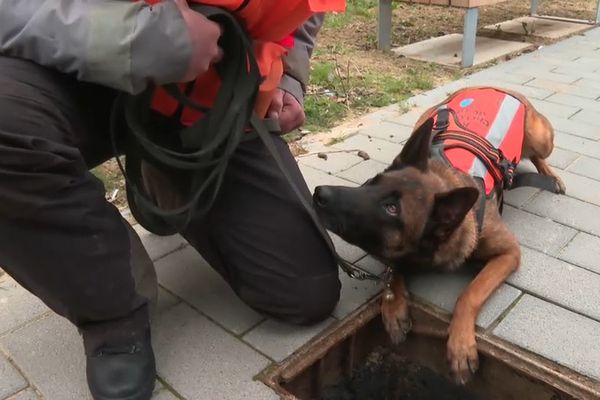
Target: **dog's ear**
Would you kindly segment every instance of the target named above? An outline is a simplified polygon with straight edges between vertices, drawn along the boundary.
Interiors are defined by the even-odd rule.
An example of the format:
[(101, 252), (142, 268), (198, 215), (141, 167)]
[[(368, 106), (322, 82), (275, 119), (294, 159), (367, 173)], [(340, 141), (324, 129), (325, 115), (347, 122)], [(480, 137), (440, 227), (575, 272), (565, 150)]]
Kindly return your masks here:
[(478, 198), (480, 193), (476, 188), (470, 187), (463, 187), (443, 193), (435, 195), (433, 210), (429, 221), (434, 231), (433, 233), (436, 238), (440, 240), (445, 240), (463, 221), (466, 215), (474, 205)]
[(429, 118), (417, 128), (415, 130), (407, 141), (399, 155), (393, 161), (390, 169), (399, 168), (403, 166), (413, 166), (424, 172), (428, 169), (428, 161), (430, 153), (431, 140), (431, 136), (434, 124), (433, 118)]

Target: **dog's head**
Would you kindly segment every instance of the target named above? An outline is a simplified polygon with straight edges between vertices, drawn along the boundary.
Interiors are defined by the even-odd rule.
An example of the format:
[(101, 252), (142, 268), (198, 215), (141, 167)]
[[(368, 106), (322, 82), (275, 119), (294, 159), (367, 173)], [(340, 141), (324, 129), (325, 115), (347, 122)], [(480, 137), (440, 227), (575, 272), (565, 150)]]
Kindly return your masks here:
[(478, 189), (471, 187), (461, 187), (450, 189), (439, 175), (431, 172), (429, 166), (429, 157), (433, 120), (430, 119), (417, 128), (391, 166), (359, 187), (327, 186), (318, 186), (313, 196), (313, 203), (318, 214), (325, 226), (348, 242), (383, 260), (392, 263), (410, 257), (411, 260), (427, 262), (431, 252), (439, 243), (443, 243), (461, 223), (478, 198)]

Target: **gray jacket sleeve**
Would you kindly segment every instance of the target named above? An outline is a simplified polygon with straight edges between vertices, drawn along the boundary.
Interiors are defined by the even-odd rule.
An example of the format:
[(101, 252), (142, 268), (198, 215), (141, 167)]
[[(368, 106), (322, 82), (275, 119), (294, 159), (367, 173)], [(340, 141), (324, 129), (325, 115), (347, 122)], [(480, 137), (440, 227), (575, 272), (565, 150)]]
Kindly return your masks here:
[(309, 18), (297, 31), (294, 37), (295, 41), (294, 46), (289, 52), (284, 60), (285, 68), (285, 74), (281, 82), (280, 87), (295, 96), (298, 101), (302, 104), (304, 95), (309, 80), (310, 70), (310, 59), (314, 50), (316, 37), (321, 28), (326, 14), (318, 13)]
[(0, 54), (27, 59), (44, 66), (53, 68), (61, 72), (75, 74), (79, 80), (100, 84), (131, 93), (138, 93), (146, 88), (149, 82), (160, 84), (176, 82), (184, 76), (191, 58), (191, 43), (181, 14), (173, 2), (167, 1), (154, 6), (128, 0), (0, 0)]

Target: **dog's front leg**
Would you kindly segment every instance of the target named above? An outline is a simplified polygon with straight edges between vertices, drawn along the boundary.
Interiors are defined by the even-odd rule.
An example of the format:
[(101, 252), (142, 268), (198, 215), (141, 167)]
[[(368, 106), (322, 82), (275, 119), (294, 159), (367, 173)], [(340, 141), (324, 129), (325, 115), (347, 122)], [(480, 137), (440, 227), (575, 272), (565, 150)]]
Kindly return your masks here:
[(462, 384), (466, 383), (479, 366), (475, 333), (476, 320), (482, 306), (492, 294), (520, 264), (520, 251), (518, 245), (508, 252), (501, 254), (490, 259), (482, 270), (468, 286), (457, 301), (449, 328), (449, 336), (447, 344), (447, 356), (450, 363), (451, 371), (456, 382)]
[(393, 272), (389, 283), (389, 287), (385, 289), (382, 299), (381, 310), (383, 322), (392, 342), (396, 344), (403, 342), (406, 338), (406, 336), (412, 327), (412, 322), (409, 315), (408, 292), (405, 283), (404, 277), (400, 273)]

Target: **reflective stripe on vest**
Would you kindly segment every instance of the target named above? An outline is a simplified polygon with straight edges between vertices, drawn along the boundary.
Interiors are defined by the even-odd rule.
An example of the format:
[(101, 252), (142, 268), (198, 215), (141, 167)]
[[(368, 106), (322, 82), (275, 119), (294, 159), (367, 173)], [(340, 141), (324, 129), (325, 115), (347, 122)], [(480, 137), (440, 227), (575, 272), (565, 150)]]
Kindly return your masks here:
[[(451, 112), (447, 132), (462, 132), (469, 131), (485, 138), (495, 147), (500, 150), (509, 161), (517, 163), (521, 160), (522, 145), (524, 137), (525, 107), (520, 101), (511, 95), (493, 88), (479, 88), (460, 92), (445, 105)], [(444, 149), (445, 156), (450, 163), (454, 167), (472, 176), (483, 178), (485, 186), (487, 196), (493, 191), (495, 184), (493, 177), (482, 162), (473, 153), (461, 148)], [(443, 143), (452, 143), (450, 139)], [(456, 121), (452, 114), (456, 117)]]

